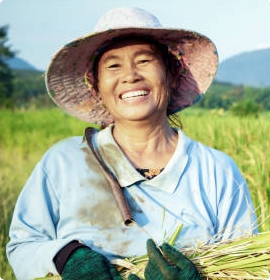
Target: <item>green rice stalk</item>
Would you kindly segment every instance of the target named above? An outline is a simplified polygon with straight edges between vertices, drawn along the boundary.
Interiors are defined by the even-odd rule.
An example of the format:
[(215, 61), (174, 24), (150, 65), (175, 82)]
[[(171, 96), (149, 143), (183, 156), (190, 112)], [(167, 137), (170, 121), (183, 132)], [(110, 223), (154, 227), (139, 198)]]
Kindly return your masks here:
[(36, 280), (61, 280), (62, 279), (61, 276), (57, 275), (53, 275), (51, 276), (49, 275), (44, 277), (38, 278), (33, 279)]
[[(251, 237), (241, 237), (236, 239), (219, 242), (209, 245), (203, 244), (193, 249), (181, 249), (181, 252), (192, 261), (200, 273), (202, 279), (207, 280), (267, 280), (270, 276), (270, 230)], [(129, 274), (134, 273), (144, 280), (144, 270), (148, 261), (148, 255), (143, 255), (143, 256), (131, 258), (113, 260), (113, 262), (117, 267), (123, 279), (127, 279)], [(182, 227), (178, 226), (171, 238), (166, 242), (173, 246), (180, 232)], [(34, 279), (36, 280), (61, 280), (61, 276), (49, 276), (42, 278)]]
[[(270, 277), (270, 232), (264, 232), (251, 237), (243, 237), (227, 241), (224, 241), (208, 245), (201, 245), (191, 250), (181, 249), (181, 252), (193, 262), (201, 274), (202, 279), (209, 280), (260, 280), (264, 280)], [(130, 273), (136, 274), (143, 279), (143, 273), (148, 260), (147, 256), (142, 259), (138, 258), (131, 258), (124, 260), (134, 265), (127, 268), (123, 268), (121, 272), (122, 277), (126, 280)]]

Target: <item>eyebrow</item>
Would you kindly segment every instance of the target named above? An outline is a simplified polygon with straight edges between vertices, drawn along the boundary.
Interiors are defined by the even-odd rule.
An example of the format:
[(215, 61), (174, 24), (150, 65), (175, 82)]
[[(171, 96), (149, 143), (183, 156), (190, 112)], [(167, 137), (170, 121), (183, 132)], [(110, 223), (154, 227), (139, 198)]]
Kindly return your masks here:
[(104, 59), (103, 63), (107, 63), (109, 60), (118, 59), (121, 57), (117, 55), (112, 55), (114, 54), (108, 56)]
[[(142, 55), (149, 55), (155, 57), (157, 57), (156, 53), (154, 51), (146, 50), (140, 50), (134, 53), (134, 57), (136, 57)], [(104, 59), (103, 63), (107, 63), (110, 60), (116, 59), (120, 59), (121, 57), (121, 55), (118, 55), (112, 54), (108, 56)]]
[(145, 50), (141, 50), (143, 51), (139, 51), (135, 53), (135, 56), (144, 55), (148, 55), (152, 56), (157, 57), (156, 53), (153, 51)]

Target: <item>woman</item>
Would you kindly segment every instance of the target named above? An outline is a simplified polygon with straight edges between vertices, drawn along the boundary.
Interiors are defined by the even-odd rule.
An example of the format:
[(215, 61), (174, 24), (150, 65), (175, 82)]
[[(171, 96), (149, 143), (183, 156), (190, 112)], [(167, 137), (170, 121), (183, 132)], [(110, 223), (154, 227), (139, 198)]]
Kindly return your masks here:
[[(62, 48), (53, 59), (47, 72), (46, 81), (49, 94), (58, 105), (72, 115), (99, 125), (102, 129), (98, 132), (87, 130), (85, 142), (81, 137), (72, 137), (53, 146), (36, 166), (18, 199), (10, 229), (10, 241), (7, 246), (7, 255), (17, 277), (24, 280), (43, 276), (49, 273), (61, 275), (63, 279), (122, 279), (108, 260), (130, 256), (139, 256), (148, 253), (149, 261), (145, 271), (145, 279), (200, 279), (198, 271), (183, 255), (165, 242), (173, 233), (180, 223), (183, 227), (176, 241), (176, 248), (195, 246), (199, 242), (213, 242), (255, 232), (256, 218), (247, 185), (232, 159), (223, 153), (210, 148), (188, 138), (181, 129), (170, 125), (168, 119), (173, 123), (178, 123), (174, 113), (192, 105), (200, 99), (213, 80), (217, 67), (217, 54), (214, 44), (203, 35), (189, 31), (163, 28), (154, 16), (138, 8), (121, 8), (110, 11), (101, 18), (92, 34), (74, 41)], [(119, 186), (114, 193), (109, 186), (115, 184)], [(161, 254), (155, 243), (161, 246)], [(130, 279), (139, 279), (134, 274)]]

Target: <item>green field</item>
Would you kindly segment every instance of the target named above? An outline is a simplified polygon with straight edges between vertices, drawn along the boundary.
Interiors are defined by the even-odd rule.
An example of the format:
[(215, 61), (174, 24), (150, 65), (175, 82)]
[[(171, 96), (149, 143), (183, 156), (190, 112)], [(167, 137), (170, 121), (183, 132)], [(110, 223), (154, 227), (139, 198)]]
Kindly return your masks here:
[[(77, 120), (63, 113), (58, 108), (50, 109), (19, 111), (0, 111), (0, 211), (1, 215), (0, 224), (0, 278), (7, 280), (15, 279), (7, 262), (5, 254), (5, 246), (8, 240), (8, 230), (13, 209), (16, 199), (22, 187), (34, 166), (48, 148), (57, 141), (65, 137), (82, 134), (87, 124)], [(260, 228), (262, 232), (270, 230), (269, 212), (270, 194), (270, 113), (261, 114), (258, 118), (251, 117), (247, 118), (239, 118), (222, 111), (206, 111), (191, 109), (186, 109), (181, 116), (185, 131), (187, 135), (205, 144), (223, 151), (230, 155), (236, 162), (247, 181), (261, 222)]]

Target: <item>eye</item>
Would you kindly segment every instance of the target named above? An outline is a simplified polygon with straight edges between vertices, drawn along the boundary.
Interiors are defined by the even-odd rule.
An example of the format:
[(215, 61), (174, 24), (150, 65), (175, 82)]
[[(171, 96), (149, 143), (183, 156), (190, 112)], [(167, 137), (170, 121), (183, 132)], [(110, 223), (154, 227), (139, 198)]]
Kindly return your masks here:
[(122, 66), (118, 63), (110, 63), (112, 64), (108, 64), (106, 67), (107, 69), (112, 70), (118, 69)]
[(139, 55), (137, 58), (137, 64), (140, 65), (144, 65), (150, 63), (154, 60), (154, 57), (151, 55), (145, 54), (141, 54), (143, 55)]
[(143, 64), (147, 63), (151, 61), (151, 59), (140, 59), (138, 62), (138, 64)]

